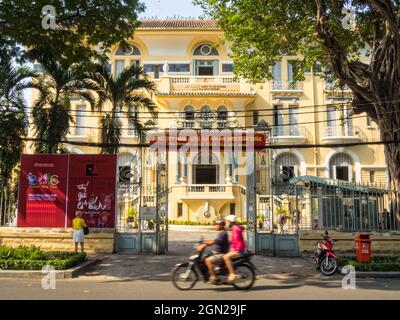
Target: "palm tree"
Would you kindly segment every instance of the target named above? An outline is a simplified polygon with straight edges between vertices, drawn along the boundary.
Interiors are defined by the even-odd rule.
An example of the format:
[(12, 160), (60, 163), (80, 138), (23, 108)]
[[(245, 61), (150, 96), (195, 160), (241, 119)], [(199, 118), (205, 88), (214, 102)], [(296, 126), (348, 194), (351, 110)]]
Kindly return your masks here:
[(24, 82), (27, 78), (36, 75), (28, 68), (14, 65), (12, 58), (5, 51), (1, 50), (0, 53), (0, 175), (6, 184), (11, 179), (13, 170), (19, 162), (24, 146), (24, 138), (26, 138), (28, 125), (25, 109), (26, 105), (23, 96)]
[(37, 76), (33, 77), (28, 86), (38, 90), (39, 94), (38, 98), (34, 102), (32, 108), (32, 118), (36, 141), (34, 141), (35, 151), (38, 153), (64, 153), (65, 151), (62, 143), (69, 132), (70, 124), (74, 122), (71, 116), (71, 98), (74, 96), (79, 96), (87, 100), (92, 106), (96, 104), (95, 98), (92, 93), (81, 88), (81, 73), (78, 72), (78, 66), (72, 66), (66, 70), (50, 53), (35, 51), (30, 52), (30, 58), (34, 59), (40, 63), (41, 71)]
[[(115, 78), (109, 69), (102, 65), (95, 65), (96, 72), (86, 73), (83, 82), (83, 87), (97, 93), (98, 99), (96, 109), (105, 113), (100, 121), (101, 129), (101, 141), (103, 145), (101, 153), (114, 154), (118, 153), (120, 140), (122, 133), (122, 124), (119, 117), (121, 113), (127, 117), (140, 141), (143, 142), (144, 138), (143, 128), (144, 126), (138, 118), (138, 113), (140, 109), (148, 111), (153, 117), (156, 112), (156, 105), (151, 96), (156, 92), (156, 85), (149, 78), (142, 68), (135, 64), (125, 69)], [(110, 104), (110, 109), (105, 109), (106, 104)]]

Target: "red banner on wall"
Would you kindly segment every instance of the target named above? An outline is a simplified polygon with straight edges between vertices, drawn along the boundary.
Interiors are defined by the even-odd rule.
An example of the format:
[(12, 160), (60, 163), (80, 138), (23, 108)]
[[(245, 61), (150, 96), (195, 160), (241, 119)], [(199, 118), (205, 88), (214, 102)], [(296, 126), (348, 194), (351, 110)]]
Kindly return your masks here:
[(71, 227), (76, 210), (83, 211), (83, 216), (89, 227), (108, 228), (113, 228), (115, 224), (116, 163), (116, 155), (23, 155), (21, 163), (20, 188), (17, 227)]
[(116, 179), (116, 157), (113, 155), (70, 155), (70, 166), (68, 196), (69, 200), (68, 203), (67, 226), (70, 227), (76, 211), (79, 210), (83, 212), (83, 217), (89, 227), (106, 228), (113, 228), (115, 225), (115, 201)]
[(68, 155), (29, 155), (23, 154), (21, 161), (21, 166), (17, 226), (20, 227), (65, 227), (66, 198), (68, 169)]

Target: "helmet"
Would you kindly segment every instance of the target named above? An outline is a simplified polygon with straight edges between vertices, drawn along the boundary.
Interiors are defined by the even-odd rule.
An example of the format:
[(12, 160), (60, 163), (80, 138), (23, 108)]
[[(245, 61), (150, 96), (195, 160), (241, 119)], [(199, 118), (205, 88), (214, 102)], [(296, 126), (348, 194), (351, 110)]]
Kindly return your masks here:
[(225, 221), (223, 220), (216, 220), (215, 222), (214, 220), (214, 225), (219, 225), (223, 227), (225, 226)]
[(234, 215), (229, 215), (224, 218), (228, 221), (233, 223), (236, 222), (236, 216)]

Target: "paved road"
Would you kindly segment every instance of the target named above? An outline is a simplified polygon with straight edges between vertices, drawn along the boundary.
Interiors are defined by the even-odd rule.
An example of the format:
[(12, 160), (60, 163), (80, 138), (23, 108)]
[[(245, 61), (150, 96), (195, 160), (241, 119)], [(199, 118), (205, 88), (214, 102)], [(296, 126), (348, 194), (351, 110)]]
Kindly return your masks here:
[(198, 284), (189, 292), (182, 292), (175, 289), (168, 280), (167, 274), (164, 279), (152, 280), (145, 280), (123, 279), (118, 280), (104, 279), (91, 279), (84, 277), (77, 279), (57, 281), (55, 290), (42, 290), (40, 279), (24, 280), (12, 280), (8, 279), (0, 280), (0, 299), (119, 299), (152, 300), (150, 299), (177, 300), (195, 299), (204, 300), (227, 299), (239, 300), (254, 299), (268, 300), (273, 299), (346, 299), (400, 299), (400, 280), (358, 280), (356, 290), (345, 290), (341, 288), (340, 279), (331, 280), (301, 279), (278, 280), (260, 279), (252, 290), (247, 292), (238, 292), (227, 286), (214, 287), (206, 284)]
[(170, 282), (170, 271), (175, 264), (184, 260), (191, 252), (194, 242), (201, 237), (212, 238), (216, 235), (210, 232), (183, 232), (175, 231), (170, 233), (170, 249), (167, 254), (159, 256), (153, 255), (111, 255), (104, 257), (103, 261), (90, 269), (83, 275), (78, 278), (66, 280), (57, 280), (55, 290), (44, 290), (41, 286), (41, 279), (0, 279), (0, 299), (146, 299), (160, 299), (164, 300), (187, 299), (213, 300), (218, 299), (342, 299), (400, 299), (400, 279), (357, 279), (355, 290), (343, 290), (341, 284), (342, 276), (327, 278), (315, 272), (310, 260), (301, 258), (288, 258), (254, 257), (253, 261), (259, 270), (256, 283), (252, 290), (247, 292), (239, 292), (228, 286), (214, 286), (202, 283), (198, 283), (191, 292), (182, 292), (175, 289)]

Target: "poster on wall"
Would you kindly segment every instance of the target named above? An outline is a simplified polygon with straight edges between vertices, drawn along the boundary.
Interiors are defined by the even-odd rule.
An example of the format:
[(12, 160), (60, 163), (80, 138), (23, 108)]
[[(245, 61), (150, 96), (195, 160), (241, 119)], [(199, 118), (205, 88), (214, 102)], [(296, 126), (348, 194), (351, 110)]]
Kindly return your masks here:
[(21, 160), (21, 165), (17, 225), (19, 227), (65, 227), (66, 195), (68, 180), (68, 155), (29, 155), (23, 154)]
[(85, 220), (89, 228), (115, 228), (115, 204), (116, 182), (116, 156), (112, 155), (70, 155), (70, 165), (69, 174), (67, 226), (70, 227), (75, 216), (76, 211), (82, 211)]

